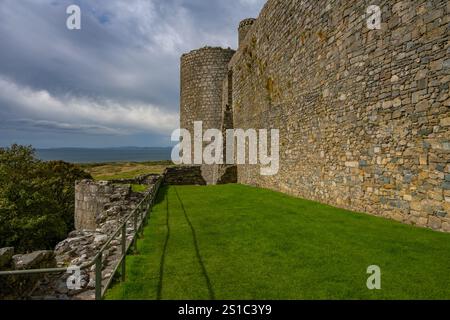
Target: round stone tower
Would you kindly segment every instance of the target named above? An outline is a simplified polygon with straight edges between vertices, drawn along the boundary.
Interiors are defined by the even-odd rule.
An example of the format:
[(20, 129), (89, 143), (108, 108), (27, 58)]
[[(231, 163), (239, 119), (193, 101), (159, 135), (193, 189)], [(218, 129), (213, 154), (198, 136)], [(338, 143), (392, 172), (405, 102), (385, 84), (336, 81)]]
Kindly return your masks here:
[(182, 55), (181, 60), (181, 85), (180, 126), (181, 128), (190, 130), (192, 135), (193, 125), (194, 121), (203, 121), (203, 131), (214, 128), (220, 130), (222, 117), (222, 100), (223, 82), (226, 78), (228, 73), (228, 64), (235, 52), (233, 49), (225, 49), (214, 47), (206, 47)]
[(249, 30), (252, 26), (256, 20), (257, 19), (252, 18), (249, 18), (245, 19), (240, 22), (238, 31), (239, 35), (239, 47), (241, 44), (244, 40)]

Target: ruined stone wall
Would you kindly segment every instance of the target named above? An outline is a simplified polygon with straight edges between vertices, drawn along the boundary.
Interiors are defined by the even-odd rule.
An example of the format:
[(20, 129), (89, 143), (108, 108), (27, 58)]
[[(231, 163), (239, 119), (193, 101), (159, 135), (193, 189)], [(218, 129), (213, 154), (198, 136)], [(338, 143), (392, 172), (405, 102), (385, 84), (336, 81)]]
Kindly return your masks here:
[(169, 185), (205, 185), (207, 184), (202, 174), (202, 166), (182, 166), (170, 167), (166, 169), (163, 175), (164, 177), (164, 184)]
[[(230, 63), (233, 73), (233, 95), (234, 127), (239, 128), (280, 128), (280, 171), (278, 175), (263, 178), (256, 166), (238, 166), (238, 182), (268, 188), (341, 207), (370, 213), (437, 230), (450, 231), (450, 106), (449, 91), (450, 69), (450, 3), (444, 0), (391, 1), (385, 0), (361, 1), (333, 0), (295, 1), (269, 0)], [(365, 13), (368, 5), (379, 5), (382, 9), (382, 30), (367, 29)]]
[[(25, 254), (14, 254), (14, 247), (8, 247), (6, 248), (0, 248), (0, 271), (23, 270), (27, 269), (50, 268), (56, 267), (56, 263), (53, 251), (40, 250)], [(41, 276), (39, 275), (24, 275), (18, 276), (16, 275), (12, 276), (0, 276), (0, 300), (9, 300), (26, 299), (33, 291), (39, 283)]]
[[(101, 280), (103, 288), (108, 284), (121, 261), (122, 247), (122, 233), (116, 233), (128, 215), (137, 211), (137, 225), (142, 223), (150, 203), (157, 195), (158, 187), (164, 177), (150, 174), (131, 179), (123, 180), (116, 180), (105, 182), (86, 180), (77, 183), (78, 189), (87, 193), (89, 202), (92, 202), (96, 189), (102, 203), (108, 199), (100, 212), (95, 211), (83, 213), (95, 216), (89, 220), (96, 223), (90, 229), (84, 228), (70, 232), (67, 238), (56, 245), (54, 251), (40, 251), (29, 254), (13, 256), (12, 267), (17, 268), (18, 264), (24, 269), (40, 267), (36, 265), (46, 258), (47, 262), (52, 262), (59, 268), (70, 266), (76, 266), (81, 267), (92, 261), (103, 247)], [(95, 267), (80, 269), (80, 288), (69, 288), (66, 283), (71, 272), (54, 273), (46, 275), (36, 275), (37, 284), (32, 291), (26, 292), (25, 298), (52, 300), (93, 300), (95, 296)], [(136, 234), (134, 219), (129, 217), (125, 224), (127, 249), (130, 246)], [(132, 192), (129, 185), (116, 185), (124, 180), (133, 183), (141, 182), (149, 186), (144, 192)], [(117, 235), (106, 245), (108, 240), (113, 234)], [(138, 207), (139, 204), (143, 205), (139, 211)], [(78, 199), (83, 198), (78, 195)]]
[[(84, 208), (75, 212), (78, 229), (70, 232), (67, 238), (57, 244), (54, 251), (39, 251), (23, 254), (14, 254), (14, 247), (0, 248), (0, 270), (5, 271), (49, 268), (80, 267), (80, 288), (68, 288), (67, 281), (72, 272), (25, 275), (14, 275), (0, 277), (0, 299), (73, 300), (95, 300), (95, 279), (96, 275), (95, 266), (82, 268), (92, 261), (102, 248), (102, 261), (101, 280), (103, 288), (109, 283), (122, 259), (122, 233), (117, 233), (126, 218), (125, 227), (126, 248), (130, 247), (136, 235), (136, 228), (143, 223), (153, 200), (156, 196), (163, 178), (161, 175), (148, 174), (131, 179), (126, 179), (103, 181), (84, 180), (76, 183), (76, 197), (78, 209)], [(124, 182), (145, 184), (149, 187), (143, 192), (132, 192), (129, 185), (117, 185)], [(129, 216), (132, 212), (137, 213), (136, 220)], [(107, 241), (114, 234), (114, 239)]]
[(93, 230), (95, 231), (98, 225), (98, 221), (105, 210), (105, 205), (113, 200), (114, 196), (119, 198), (124, 197), (131, 193), (131, 189), (129, 185), (119, 185), (106, 181), (97, 182), (92, 180), (84, 180), (76, 183), (75, 188), (75, 213), (74, 217), (76, 230)]

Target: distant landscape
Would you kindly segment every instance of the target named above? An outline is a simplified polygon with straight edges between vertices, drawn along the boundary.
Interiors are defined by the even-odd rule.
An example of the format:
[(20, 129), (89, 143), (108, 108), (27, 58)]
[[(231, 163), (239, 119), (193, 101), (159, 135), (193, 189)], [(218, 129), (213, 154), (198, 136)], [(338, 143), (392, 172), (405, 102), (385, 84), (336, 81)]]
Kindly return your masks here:
[(134, 178), (141, 175), (150, 174), (162, 174), (166, 168), (173, 165), (172, 161), (162, 160), (163, 161), (129, 162), (119, 162), (97, 163), (88, 163), (78, 164), (79, 168), (91, 175), (93, 179), (98, 180), (130, 179)]
[[(172, 161), (166, 160), (136, 161), (140, 159), (164, 159), (164, 152), (169, 153), (170, 148), (142, 148), (76, 149), (72, 148), (62, 149), (48, 149), (43, 151), (47, 158), (37, 156), (37, 150), (30, 147), (14, 144), (8, 147), (0, 147), (0, 248), (11, 247), (22, 252), (36, 250), (53, 249), (56, 244), (65, 238), (70, 231), (74, 230), (75, 182), (85, 179), (103, 180), (124, 179), (131, 179), (141, 175), (163, 173), (166, 168), (173, 165)], [(146, 189), (140, 185), (132, 185), (132, 190), (139, 193)], [(119, 157), (122, 161), (108, 161)]]
[(118, 147), (116, 148), (60, 148), (36, 149), (36, 156), (41, 160), (45, 161), (60, 160), (72, 163), (97, 163), (120, 162), (134, 162), (157, 161), (170, 160), (172, 147)]

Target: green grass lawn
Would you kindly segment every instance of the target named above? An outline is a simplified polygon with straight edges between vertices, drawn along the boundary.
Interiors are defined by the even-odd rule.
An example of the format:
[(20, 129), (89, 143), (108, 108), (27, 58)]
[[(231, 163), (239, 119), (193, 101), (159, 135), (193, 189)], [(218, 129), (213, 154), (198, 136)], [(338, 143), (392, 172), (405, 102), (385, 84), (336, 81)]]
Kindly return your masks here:
[[(107, 294), (106, 299), (389, 299), (450, 299), (450, 235), (405, 225), (384, 219), (340, 209), (266, 190), (239, 185), (170, 187), (162, 189), (143, 238), (138, 243), (139, 254), (127, 256), (127, 280), (123, 283), (117, 283)], [(367, 289), (366, 282), (369, 276), (366, 272), (369, 265), (378, 265), (381, 269), (382, 289), (373, 291)]]

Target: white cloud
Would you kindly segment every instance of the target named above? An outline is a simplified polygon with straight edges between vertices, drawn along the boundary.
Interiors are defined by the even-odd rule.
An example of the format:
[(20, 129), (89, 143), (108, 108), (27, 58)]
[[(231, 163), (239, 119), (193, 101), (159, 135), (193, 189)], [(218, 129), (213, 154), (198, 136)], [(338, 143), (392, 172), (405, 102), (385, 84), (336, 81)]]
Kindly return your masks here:
[(84, 97), (78, 97), (67, 95), (63, 97), (56, 97), (44, 90), (37, 91), (17, 84), (0, 76), (0, 99), (15, 108), (14, 112), (19, 115), (25, 115), (32, 116), (33, 119), (45, 119), (49, 123), (61, 123), (60, 128), (92, 128), (92, 124), (96, 124), (96, 128), (102, 128), (108, 132), (108, 128), (114, 128), (115, 133), (122, 132), (145, 132), (168, 133), (177, 127), (178, 121), (178, 114), (166, 111), (160, 107), (144, 103), (134, 102), (128, 102), (124, 104), (114, 101), (106, 99), (98, 99), (96, 100)]
[(97, 125), (79, 124), (68, 123), (45, 120), (38, 120), (23, 118), (19, 119), (12, 119), (7, 121), (9, 125), (15, 128), (22, 128), (23, 130), (40, 131), (54, 131), (70, 133), (84, 133), (98, 135), (126, 135), (131, 134), (130, 130), (109, 127)]
[(237, 47), (237, 27), (240, 20), (249, 17), (255, 17), (266, 0), (92, 0), (76, 0), (82, 11), (82, 30), (69, 32), (66, 27), (66, 8), (73, 0), (0, 0), (0, 37), (1, 41), (0, 58), (0, 143), (8, 144), (20, 137), (24, 142), (31, 141), (40, 145), (41, 138), (46, 144), (55, 143), (59, 145), (73, 144), (80, 145), (87, 143), (104, 145), (164, 144), (163, 140), (178, 123), (179, 97), (179, 61), (181, 54), (206, 45), (228, 47)]

